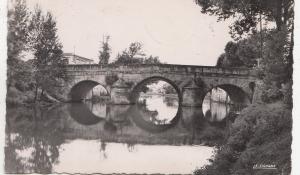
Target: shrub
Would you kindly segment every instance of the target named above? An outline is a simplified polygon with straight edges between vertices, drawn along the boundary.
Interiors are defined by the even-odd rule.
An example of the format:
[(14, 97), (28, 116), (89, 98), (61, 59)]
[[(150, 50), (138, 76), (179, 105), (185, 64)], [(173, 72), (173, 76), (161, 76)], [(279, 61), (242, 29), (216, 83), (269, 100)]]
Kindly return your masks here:
[(119, 75), (113, 74), (111, 75), (107, 75), (105, 78), (106, 84), (111, 86), (112, 85), (119, 79), (118, 76)]
[(279, 169), (288, 174), (290, 172), (291, 160), (290, 162), (292, 134), (291, 136), (292, 118), (291, 111), (282, 103), (278, 103), (280, 102), (267, 105), (263, 104), (259, 105), (253, 105), (242, 111), (231, 127), (229, 137), (225, 145), (224, 145), (217, 150), (211, 164), (195, 171), (195, 173), (200, 175), (205, 174), (221, 175), (230, 174), (243, 174), (243, 172), (251, 172), (255, 164), (275, 164)]

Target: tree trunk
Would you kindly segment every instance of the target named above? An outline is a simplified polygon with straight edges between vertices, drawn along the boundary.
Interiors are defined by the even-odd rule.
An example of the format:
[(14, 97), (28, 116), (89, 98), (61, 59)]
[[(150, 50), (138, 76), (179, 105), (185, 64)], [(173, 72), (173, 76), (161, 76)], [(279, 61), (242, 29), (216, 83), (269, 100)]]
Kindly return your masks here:
[(36, 104), (38, 93), (38, 86), (36, 84), (35, 92), (35, 96), (34, 101)]
[(275, 17), (274, 17), (275, 19), (277, 30), (280, 31), (282, 30), (282, 26), (283, 20), (282, 22), (283, 10), (282, 12), (283, 6), (283, 0), (280, 0), (276, 3), (278, 3), (277, 6), (276, 12), (275, 13)]
[(291, 41), (289, 51), (289, 55), (287, 56), (288, 66), (287, 65), (288, 69), (288, 78), (287, 76), (288, 80), (286, 81), (292, 80), (293, 68), (293, 56), (294, 40), (294, 23), (292, 24), (291, 35)]
[(40, 101), (43, 97), (44, 93), (44, 89), (43, 88), (40, 96), (40, 100), (39, 98)]

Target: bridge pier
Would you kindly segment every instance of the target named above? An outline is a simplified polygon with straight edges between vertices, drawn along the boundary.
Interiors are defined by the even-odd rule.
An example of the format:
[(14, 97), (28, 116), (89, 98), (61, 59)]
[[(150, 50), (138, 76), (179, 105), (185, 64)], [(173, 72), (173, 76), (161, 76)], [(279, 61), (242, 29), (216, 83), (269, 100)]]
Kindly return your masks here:
[(131, 90), (129, 86), (123, 81), (125, 80), (120, 79), (112, 85), (111, 92), (111, 104), (120, 105), (125, 105), (132, 104), (132, 102), (130, 100), (130, 96)]
[(204, 114), (203, 116), (202, 108), (200, 107), (182, 107), (181, 110), (181, 114), (182, 118), (181, 119), (185, 128), (190, 129), (192, 129), (195, 124), (204, 123), (202, 122), (196, 122), (204, 119)]
[(258, 103), (262, 103), (262, 98), (261, 100), (262, 92), (262, 88), (263, 90), (262, 83), (261, 81), (257, 81), (255, 87), (255, 89), (253, 93), (252, 99), (252, 103), (254, 104)]
[(192, 107), (202, 107), (203, 97), (204, 99), (204, 94), (203, 90), (194, 83), (194, 80), (191, 85), (188, 86), (183, 88), (182, 97), (182, 104), (183, 106)]

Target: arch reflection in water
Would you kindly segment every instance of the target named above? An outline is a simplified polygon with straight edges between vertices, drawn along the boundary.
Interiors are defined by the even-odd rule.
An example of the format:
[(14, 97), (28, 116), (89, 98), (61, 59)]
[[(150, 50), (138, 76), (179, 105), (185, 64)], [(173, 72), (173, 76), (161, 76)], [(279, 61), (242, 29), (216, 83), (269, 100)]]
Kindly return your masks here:
[(178, 113), (171, 119), (167, 123), (163, 120), (156, 119), (146, 108), (145, 110), (145, 106), (137, 105), (135, 105), (130, 108), (131, 119), (132, 118), (134, 123), (139, 127), (147, 131), (152, 132), (161, 132), (166, 130), (174, 126), (175, 126), (178, 121), (179, 117), (179, 115)]
[[(173, 126), (177, 122), (179, 117), (179, 113), (175, 113), (175, 117), (169, 118), (171, 119), (166, 119), (156, 118), (158, 113), (151, 111), (144, 105), (138, 104), (130, 106), (128, 105), (108, 105), (101, 103), (93, 103), (95, 104), (87, 103), (73, 103), (68, 105), (69, 114), (76, 122), (82, 125), (98, 125), (99, 122), (103, 122), (104, 128), (106, 130), (115, 132), (117, 125), (126, 123), (128, 124), (130, 117), (136, 125), (142, 129), (153, 132), (160, 132), (165, 130)], [(177, 112), (177, 110), (172, 107), (168, 107), (170, 111)], [(164, 107), (162, 104), (161, 106), (163, 109)]]
[(88, 108), (92, 113), (98, 117), (102, 118), (106, 118), (108, 110), (107, 108), (108, 108), (106, 103), (104, 102), (100, 102), (94, 103), (91, 101), (85, 101), (83, 104), (88, 107)]
[(136, 114), (134, 116), (140, 115), (141, 119), (138, 120), (143, 120), (147, 123), (151, 123), (153, 125), (166, 125), (171, 124), (174, 119), (178, 116), (178, 106), (179, 108), (178, 100), (179, 102), (178, 91), (173, 87), (173, 83), (167, 80), (163, 79), (157, 78), (151, 78), (146, 81), (144, 81), (136, 86), (134, 91), (136, 95), (136, 99), (137, 105), (131, 110), (135, 110)]
[(188, 130), (196, 130), (200, 132), (204, 128), (207, 121), (205, 119), (202, 112), (202, 108), (200, 107), (182, 107), (180, 108), (181, 112), (181, 119), (183, 127), (187, 129)]
[(219, 122), (225, 119), (228, 115), (230, 111), (231, 106), (228, 104), (223, 103), (219, 102), (214, 102), (207, 100), (206, 99), (203, 103), (203, 107), (202, 107), (204, 115), (204, 117), (208, 120), (212, 122)]
[(97, 101), (101, 100), (105, 100), (110, 98), (109, 92), (105, 87), (101, 85), (97, 82), (92, 80), (83, 80), (85, 81), (81, 81), (76, 84), (71, 88), (70, 93), (71, 100), (74, 102), (80, 102), (86, 100), (97, 100)]
[(177, 114), (178, 110), (178, 101), (177, 99), (173, 97), (169, 97), (158, 95), (150, 95), (148, 96), (140, 96), (139, 101), (143, 103), (141, 104), (137, 104), (139, 109), (144, 112), (144, 114), (140, 116), (144, 118), (144, 120), (145, 120), (150, 122), (156, 125), (161, 125), (170, 124), (173, 119)]
[[(77, 122), (84, 125), (92, 125), (97, 123), (103, 120), (106, 116), (106, 113), (103, 117), (93, 114), (96, 113), (99, 111), (95, 112), (95, 109), (93, 113), (93, 108), (93, 104), (91, 105), (83, 103), (72, 103), (68, 105), (68, 107), (71, 117)], [(99, 103), (96, 105), (94, 105), (95, 106), (99, 106), (95, 108), (97, 109), (106, 108), (106, 105), (101, 106)], [(103, 110), (98, 110), (100, 111), (102, 111)]]
[[(231, 114), (236, 114), (232, 116), (234, 116), (240, 112), (246, 105), (250, 103), (250, 102), (246, 95), (245, 94), (241, 95), (238, 95), (244, 93), (239, 89), (235, 88), (231, 91), (225, 88), (226, 86), (222, 86), (214, 88), (207, 93), (203, 101), (202, 105), (204, 117), (208, 120), (212, 122), (220, 122), (222, 121)], [(235, 92), (237, 93), (234, 97), (233, 93)], [(242, 96), (239, 98), (235, 97), (237, 96)], [(229, 91), (231, 92), (226, 92)]]

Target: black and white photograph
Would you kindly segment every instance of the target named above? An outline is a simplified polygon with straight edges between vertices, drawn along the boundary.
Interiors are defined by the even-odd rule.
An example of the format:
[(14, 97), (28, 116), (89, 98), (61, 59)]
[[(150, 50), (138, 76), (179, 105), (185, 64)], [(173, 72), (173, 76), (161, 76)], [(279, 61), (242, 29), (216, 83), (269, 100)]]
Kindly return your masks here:
[(294, 175), (292, 163), (292, 142), (294, 145), (293, 106), (294, 90), (293, 70), (294, 60), (294, 0), (84, 0), (6, 0), (6, 5), (0, 8), (6, 10), (6, 18), (5, 48), (6, 58), (2, 58), (2, 64), (6, 65), (4, 79), (3, 120), (3, 174), (127, 174), (242, 175)]

